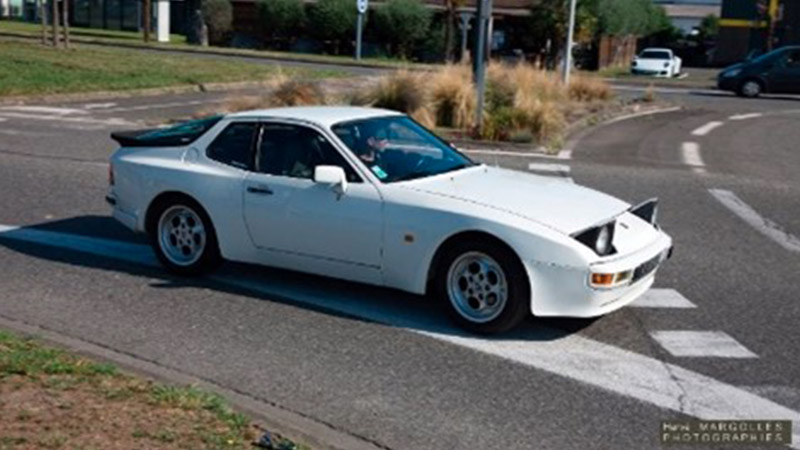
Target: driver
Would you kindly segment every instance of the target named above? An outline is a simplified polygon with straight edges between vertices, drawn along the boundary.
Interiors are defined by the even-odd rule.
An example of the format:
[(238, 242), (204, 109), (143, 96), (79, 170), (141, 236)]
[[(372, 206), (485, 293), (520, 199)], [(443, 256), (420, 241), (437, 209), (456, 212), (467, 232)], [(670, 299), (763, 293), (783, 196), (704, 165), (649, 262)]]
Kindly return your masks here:
[(375, 164), (379, 154), (388, 146), (389, 141), (385, 138), (379, 137), (385, 131), (377, 124), (371, 124), (367, 123), (361, 128), (359, 135), (359, 141), (355, 152), (362, 161), (368, 165)]

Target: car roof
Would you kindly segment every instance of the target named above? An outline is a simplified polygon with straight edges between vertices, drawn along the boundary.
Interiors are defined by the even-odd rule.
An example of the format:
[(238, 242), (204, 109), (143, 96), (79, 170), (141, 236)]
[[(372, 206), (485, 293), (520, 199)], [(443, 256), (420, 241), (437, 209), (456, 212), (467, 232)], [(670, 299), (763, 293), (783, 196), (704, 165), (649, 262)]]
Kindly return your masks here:
[(648, 51), (662, 51), (671, 52), (672, 50), (668, 48), (664, 48), (650, 47), (651, 48), (647, 48), (643, 49), (641, 53)]
[(301, 120), (314, 123), (325, 127), (329, 127), (337, 123), (355, 120), (366, 119), (375, 117), (398, 116), (403, 114), (396, 111), (377, 108), (346, 106), (299, 106), (297, 107), (286, 107), (246, 111), (230, 114), (226, 117), (233, 118), (255, 118), (259, 119), (272, 118), (279, 118)]

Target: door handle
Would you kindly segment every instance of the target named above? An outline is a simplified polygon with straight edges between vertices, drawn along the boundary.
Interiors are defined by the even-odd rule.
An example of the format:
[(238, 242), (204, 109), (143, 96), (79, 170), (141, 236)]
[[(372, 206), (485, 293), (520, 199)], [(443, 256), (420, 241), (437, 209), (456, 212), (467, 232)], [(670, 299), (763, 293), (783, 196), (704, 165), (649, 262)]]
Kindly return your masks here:
[(262, 195), (271, 195), (274, 193), (272, 190), (265, 186), (248, 186), (247, 188), (247, 192), (250, 193)]

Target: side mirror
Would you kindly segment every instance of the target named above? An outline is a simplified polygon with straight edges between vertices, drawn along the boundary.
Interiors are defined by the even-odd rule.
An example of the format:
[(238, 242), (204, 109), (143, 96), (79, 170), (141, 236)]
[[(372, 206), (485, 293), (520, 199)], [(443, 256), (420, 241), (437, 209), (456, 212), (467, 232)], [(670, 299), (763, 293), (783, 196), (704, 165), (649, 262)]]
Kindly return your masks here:
[(348, 184), (343, 168), (336, 166), (321, 165), (314, 168), (314, 179), (315, 183), (328, 185), (340, 196), (346, 192)]

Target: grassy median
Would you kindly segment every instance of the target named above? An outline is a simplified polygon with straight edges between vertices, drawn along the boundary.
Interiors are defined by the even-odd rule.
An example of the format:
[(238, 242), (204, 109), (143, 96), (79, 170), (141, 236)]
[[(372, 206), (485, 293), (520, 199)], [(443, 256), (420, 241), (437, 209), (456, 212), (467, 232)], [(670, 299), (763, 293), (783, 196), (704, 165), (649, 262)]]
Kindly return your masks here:
[[(37, 448), (56, 449), (79, 449), (144, 448), (156, 450), (167, 449), (250, 449), (253, 441), (260, 433), (245, 416), (232, 411), (219, 396), (191, 387), (168, 386), (121, 373), (112, 365), (93, 362), (41, 344), (33, 340), (21, 338), (0, 330), (0, 446), (0, 450)], [(290, 441), (277, 438), (274, 446), (283, 449), (301, 448)]]
[(220, 59), (170, 55), (117, 48), (92, 48), (77, 46), (69, 50), (58, 50), (35, 43), (15, 40), (0, 40), (0, 96), (29, 95), (99, 91), (111, 91), (186, 85), (217, 82), (262, 81), (269, 80), (280, 71), (288, 76), (304, 78), (316, 78), (342, 75), (339, 71), (286, 68), (279, 69), (275, 66)]

